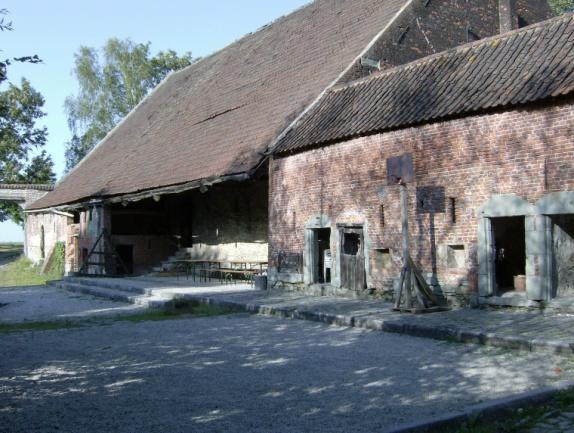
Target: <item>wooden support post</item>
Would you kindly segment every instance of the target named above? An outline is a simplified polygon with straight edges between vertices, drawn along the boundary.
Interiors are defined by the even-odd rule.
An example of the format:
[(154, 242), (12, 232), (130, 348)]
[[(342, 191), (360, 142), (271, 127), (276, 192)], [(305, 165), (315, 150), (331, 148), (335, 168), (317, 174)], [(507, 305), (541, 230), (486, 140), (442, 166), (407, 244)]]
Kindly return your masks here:
[(405, 304), (406, 308), (412, 308), (411, 278), (410, 259), (409, 239), (408, 216), (408, 198), (407, 187), (405, 183), (401, 182), (400, 185), (401, 218), (402, 237), (403, 257), (403, 263), (406, 270), (405, 281)]

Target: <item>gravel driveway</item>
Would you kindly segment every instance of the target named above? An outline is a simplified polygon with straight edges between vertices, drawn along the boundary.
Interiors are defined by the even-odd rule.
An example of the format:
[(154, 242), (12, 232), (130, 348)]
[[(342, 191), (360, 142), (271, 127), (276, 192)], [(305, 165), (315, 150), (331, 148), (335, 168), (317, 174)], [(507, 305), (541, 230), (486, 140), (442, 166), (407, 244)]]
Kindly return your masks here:
[(76, 294), (49, 286), (31, 286), (25, 287), (4, 288), (0, 289), (0, 323), (34, 322), (43, 321), (67, 321), (106, 316), (114, 316), (122, 314), (130, 314), (144, 310), (140, 306), (96, 298), (92, 296)]
[(457, 344), (363, 330), (331, 327), (322, 324), (259, 316), (232, 315), (209, 318), (153, 322), (98, 324), (79, 328), (0, 335), (0, 432), (11, 432), (123, 432), (242, 432), (373, 432), (479, 402), (516, 393), (574, 377), (572, 361), (546, 354), (506, 352), (499, 349)]

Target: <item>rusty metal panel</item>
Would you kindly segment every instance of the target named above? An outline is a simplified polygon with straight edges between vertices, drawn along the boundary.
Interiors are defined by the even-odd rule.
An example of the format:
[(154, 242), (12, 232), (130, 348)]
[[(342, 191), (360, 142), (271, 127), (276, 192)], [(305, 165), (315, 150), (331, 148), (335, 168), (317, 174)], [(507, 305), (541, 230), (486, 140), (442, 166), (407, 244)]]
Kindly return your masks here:
[(405, 154), (400, 156), (388, 158), (387, 161), (387, 185), (396, 185), (400, 182), (408, 183), (414, 181), (414, 173), (413, 162), (411, 154)]

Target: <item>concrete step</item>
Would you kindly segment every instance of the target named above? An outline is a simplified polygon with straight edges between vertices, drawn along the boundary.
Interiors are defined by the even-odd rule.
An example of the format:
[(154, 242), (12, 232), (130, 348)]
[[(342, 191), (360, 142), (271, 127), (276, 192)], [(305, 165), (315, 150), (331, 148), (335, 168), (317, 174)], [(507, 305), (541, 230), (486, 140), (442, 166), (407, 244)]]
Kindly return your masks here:
[(160, 309), (165, 307), (166, 303), (170, 301), (172, 297), (155, 296), (144, 294), (136, 294), (132, 292), (102, 287), (93, 285), (81, 284), (64, 280), (48, 283), (51, 285), (71, 292), (85, 294), (114, 301), (129, 303), (142, 306), (146, 308), (155, 309)]
[(109, 278), (100, 278), (78, 277), (68, 277), (62, 281), (77, 284), (98, 287), (106, 289), (120, 290), (120, 291), (133, 293), (151, 295), (153, 290), (152, 288), (147, 287), (147, 284), (138, 284), (132, 281), (119, 278), (115, 279)]

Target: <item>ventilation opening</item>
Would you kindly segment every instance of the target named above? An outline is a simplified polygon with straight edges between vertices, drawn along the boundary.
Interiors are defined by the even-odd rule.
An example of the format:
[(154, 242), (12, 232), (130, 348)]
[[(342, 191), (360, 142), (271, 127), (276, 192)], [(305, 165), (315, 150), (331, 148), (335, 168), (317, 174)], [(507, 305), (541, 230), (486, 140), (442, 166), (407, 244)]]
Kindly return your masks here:
[(344, 233), (344, 237), (343, 252), (346, 255), (352, 255), (354, 256), (358, 254), (360, 247), (360, 235), (357, 233)]
[(465, 268), (465, 245), (447, 245), (447, 264), (448, 268), (455, 269), (461, 269)]

